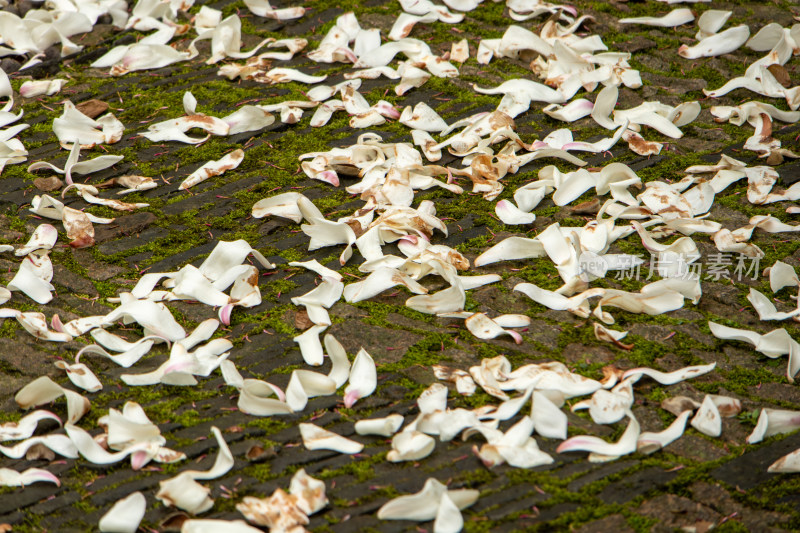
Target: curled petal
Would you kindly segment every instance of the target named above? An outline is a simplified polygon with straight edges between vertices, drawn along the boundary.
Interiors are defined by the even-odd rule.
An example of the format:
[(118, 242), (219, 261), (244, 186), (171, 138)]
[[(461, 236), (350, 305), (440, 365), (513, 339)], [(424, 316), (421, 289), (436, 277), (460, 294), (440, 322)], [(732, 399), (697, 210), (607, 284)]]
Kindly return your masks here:
[(299, 426), (304, 445), (307, 449), (311, 450), (324, 449), (336, 451), (346, 454), (354, 454), (362, 451), (364, 445), (355, 441), (346, 438), (312, 424), (308, 423), (301, 423)]

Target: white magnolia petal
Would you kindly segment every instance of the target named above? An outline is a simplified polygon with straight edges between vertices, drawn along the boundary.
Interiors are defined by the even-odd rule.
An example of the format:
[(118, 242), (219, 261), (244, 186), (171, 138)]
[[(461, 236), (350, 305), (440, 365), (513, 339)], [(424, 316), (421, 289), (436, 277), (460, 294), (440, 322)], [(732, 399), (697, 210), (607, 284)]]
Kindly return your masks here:
[(376, 435), (386, 437), (390, 437), (396, 433), (402, 425), (404, 421), (403, 416), (395, 413), (383, 418), (367, 419), (357, 421), (354, 426), (357, 434), (362, 435)]
[(230, 450), (220, 430), (216, 427), (212, 426), (212, 432), (219, 447), (219, 451), (214, 464), (209, 470), (205, 471), (185, 470), (178, 475), (189, 477), (196, 480), (209, 480), (221, 477), (230, 471), (234, 465), (234, 460)]
[(601, 126), (607, 129), (617, 129), (617, 124), (610, 118), (618, 99), (618, 89), (616, 85), (608, 85), (600, 91), (597, 96), (591, 114), (592, 118)]
[(644, 454), (650, 454), (665, 447), (682, 436), (685, 430), (685, 426), (688, 419), (692, 412), (687, 410), (680, 413), (674, 421), (664, 430), (658, 433), (650, 432), (642, 432), (639, 437), (637, 443), (637, 452)]
[(407, 13), (401, 13), (396, 19), (388, 35), (388, 39), (395, 41), (408, 37), (416, 23), (431, 23), (439, 20), (438, 15), (434, 12), (430, 12), (422, 16), (418, 16)]
[(78, 451), (70, 440), (66, 435), (52, 434), (51, 435), (39, 436), (29, 438), (10, 447), (0, 446), (0, 454), (15, 459), (20, 459), (25, 457), (33, 447), (43, 446), (61, 456), (69, 458), (78, 458)]
[(610, 391), (603, 389), (596, 391), (592, 396), (591, 400), (577, 403), (572, 408), (573, 411), (577, 409), (588, 408), (591, 416), (594, 422), (600, 424), (609, 424), (614, 423), (622, 419), (630, 409), (633, 403), (632, 380), (624, 380)]
[(292, 81), (309, 84), (320, 83), (326, 80), (328, 75), (315, 76), (307, 74), (295, 69), (289, 68), (273, 68), (265, 73), (262, 77), (274, 84), (279, 83), (283, 83)]
[(536, 218), (535, 214), (523, 211), (508, 200), (499, 200), (495, 207), (495, 212), (498, 217), (504, 224), (511, 225), (517, 225), (530, 224), (534, 222)]
[(106, 514), (102, 516), (98, 524), (98, 529), (103, 533), (134, 533), (138, 530), (140, 522), (144, 516), (146, 508), (146, 500), (144, 496), (141, 492), (137, 491), (117, 501)]
[[(262, 530), (251, 526), (242, 520), (234, 520), (234, 521), (215, 519), (188, 519), (181, 524), (181, 533), (262, 533)], [(248, 0), (249, 2), (254, 0)]]
[(275, 117), (270, 113), (256, 106), (246, 105), (239, 108), (237, 111), (226, 116), (221, 119), (230, 127), (227, 135), (233, 135), (241, 133), (259, 131), (271, 125), (275, 122)]
[(483, 266), (500, 261), (525, 259), (542, 257), (546, 255), (543, 245), (537, 238), (533, 239), (521, 237), (510, 237), (505, 239), (488, 250), (475, 259), (474, 264), (477, 267)]
[(346, 301), (351, 302), (356, 302), (365, 300), (373, 297), (385, 291), (398, 285), (403, 285), (408, 288), (411, 292), (418, 294), (427, 294), (427, 289), (416, 281), (406, 274), (394, 268), (388, 267), (380, 267), (371, 273), (368, 277), (361, 281), (348, 284), (344, 289), (343, 295)]
[(140, 43), (129, 46), (112, 56), (113, 50), (93, 63), (92, 68), (99, 68), (105, 66), (111, 66), (110, 74), (114, 76), (120, 76), (132, 71), (161, 68), (179, 62), (191, 59), (197, 55), (196, 51), (190, 50), (186, 52), (181, 52), (165, 44), (157, 44)]
[(505, 330), (493, 320), (483, 313), (475, 313), (465, 320), (465, 326), (472, 334), (481, 339), (490, 339), (495, 338), (501, 335), (510, 335), (518, 345), (522, 342), (522, 338), (520, 334), (513, 330)]
[[(5, 318), (14, 317), (23, 328), (33, 336), (39, 339), (57, 342), (69, 342), (73, 337), (70, 333), (49, 330), (45, 318), (44, 314), (35, 312), (21, 312), (11, 309), (0, 309), (0, 318)], [(0, 298), (7, 296), (0, 291)]]
[(8, 284), (8, 289), (12, 291), (18, 291), (22, 292), (38, 303), (45, 304), (51, 301), (53, 297), (52, 293), (55, 289), (50, 282), (52, 278), (52, 265), (46, 251), (44, 252), (33, 252), (24, 259), (16, 275)]
[(463, 287), (460, 283), (431, 295), (430, 294), (415, 296), (407, 299), (405, 305), (417, 311), (428, 314), (437, 314), (454, 312), (462, 310), (466, 301), (466, 294)]
[(586, 451), (607, 456), (620, 456), (629, 454), (636, 451), (637, 441), (640, 434), (640, 425), (633, 415), (629, 415), (629, 423), (625, 431), (617, 443), (609, 443), (599, 438), (585, 435), (570, 438), (560, 444), (556, 451), (560, 453), (572, 451)]
[(325, 350), (331, 362), (331, 369), (328, 376), (334, 382), (337, 389), (343, 385), (348, 379), (350, 375), (350, 363), (343, 347), (339, 341), (331, 334), (325, 334), (324, 341)]
[(60, 481), (55, 475), (46, 470), (34, 468), (30, 468), (20, 473), (14, 470), (7, 468), (0, 468), (0, 486), (26, 486), (38, 482), (46, 482), (53, 483), (60, 487)]
[(186, 337), (186, 333), (174, 318), (168, 308), (162, 304), (146, 300), (134, 300), (122, 305), (104, 317), (104, 323), (111, 326), (119, 319), (136, 322), (152, 333), (170, 341), (176, 341)]
[(244, 150), (237, 149), (224, 156), (219, 160), (206, 163), (196, 170), (179, 185), (179, 190), (185, 190), (212, 177), (220, 175), (229, 170), (237, 168), (244, 158)]
[(574, 100), (568, 104), (563, 106), (558, 104), (551, 104), (543, 108), (543, 112), (549, 116), (555, 119), (567, 122), (573, 122), (587, 116), (591, 115), (595, 104), (588, 100), (582, 98)]
[(104, 448), (86, 431), (67, 422), (64, 427), (67, 434), (75, 446), (82, 457), (94, 464), (105, 465), (117, 463), (131, 456), (141, 454), (148, 454), (151, 448), (158, 446), (151, 443), (145, 442), (136, 444), (114, 453), (110, 453)]
[(479, 496), (479, 491), (471, 489), (450, 490), (444, 485), (433, 478), (429, 478), (420, 492), (410, 495), (397, 497), (383, 505), (379, 510), (377, 516), (381, 520), (403, 520), (426, 521), (435, 519), (442, 495), (446, 493), (453, 503), (460, 509), (464, 509), (475, 503)]
[[(450, 60), (454, 61), (458, 63), (463, 64), (469, 57), (469, 48), (467, 39), (463, 39), (458, 42), (454, 42), (451, 47), (450, 56)], [(452, 5), (449, 7), (453, 7)]]
[(213, 500), (210, 496), (210, 489), (200, 484), (191, 476), (182, 473), (170, 479), (159, 482), (159, 490), (155, 498), (167, 506), (173, 506), (186, 511), (192, 514), (200, 514), (210, 509), (213, 505)]
[(320, 366), (323, 362), (324, 355), (322, 345), (319, 338), (319, 334), (329, 327), (325, 325), (315, 325), (310, 328), (300, 335), (293, 338), (293, 341), (297, 343), (300, 349), (302, 357), (307, 364), (314, 366)]
[(438, 133), (442, 132), (448, 127), (446, 122), (429, 106), (425, 102), (420, 102), (412, 109), (409, 105), (404, 109), (399, 119), (399, 122), (413, 129), (417, 129), (428, 132), (434, 132)]
[(525, 79), (513, 79), (505, 82), (496, 88), (488, 89), (483, 89), (473, 84), (473, 89), (477, 92), (483, 94), (504, 94), (513, 93), (533, 101), (537, 101), (549, 103), (563, 103), (566, 99), (562, 93), (540, 83)]
[(759, 291), (751, 288), (748, 295), (748, 299), (758, 314), (760, 320), (783, 320), (800, 315), (800, 307), (788, 312), (779, 312), (776, 307), (769, 298)]
[(695, 18), (691, 10), (687, 8), (680, 8), (671, 11), (667, 14), (661, 17), (638, 17), (621, 19), (617, 22), (624, 24), (640, 24), (649, 26), (666, 27), (675, 27), (692, 22)]
[(322, 509), (328, 504), (328, 500), (325, 494), (325, 483), (306, 474), (305, 470), (302, 468), (295, 473), (290, 482), (289, 493), (296, 497), (297, 505), (302, 511), (308, 515), (314, 514)]
[(267, 18), (279, 20), (291, 20), (302, 17), (305, 13), (305, 7), (293, 7), (274, 9), (270, 4), (269, 0), (245, 0), (245, 4), (250, 11), (255, 15)]
[[(132, 344), (130, 348), (117, 354), (111, 354), (96, 344), (88, 345), (81, 349), (76, 356), (76, 360), (85, 353), (101, 355), (111, 360), (124, 368), (128, 368), (137, 362), (150, 351), (155, 342), (153, 339), (142, 339), (139, 342)], [(91, 331), (94, 337), (96, 332), (104, 331), (106, 330), (96, 329)], [(105, 335), (98, 333), (95, 338), (101, 338)]]
[(702, 433), (712, 437), (720, 437), (722, 430), (722, 421), (720, 413), (710, 395), (706, 395), (700, 407), (690, 422), (693, 427)]
[(684, 44), (679, 48), (678, 53), (681, 57), (689, 59), (694, 59), (702, 57), (712, 57), (730, 53), (736, 50), (746, 42), (750, 36), (749, 26), (743, 24), (705, 38), (690, 48)]
[(658, 155), (661, 151), (663, 147), (662, 143), (651, 141), (647, 141), (639, 134), (630, 130), (626, 130), (621, 137), (628, 143), (630, 149), (635, 153), (643, 156)]
[(800, 450), (796, 450), (780, 458), (768, 467), (767, 471), (771, 473), (794, 473), (800, 471)]
[(635, 381), (644, 374), (663, 385), (672, 385), (682, 381), (703, 375), (714, 370), (716, 363), (706, 365), (688, 366), (672, 372), (666, 373), (656, 370), (648, 368), (637, 368), (631, 369), (625, 372), (622, 377), (623, 380), (633, 376), (636, 377)]
[(73, 423), (78, 421), (82, 416), (88, 412), (91, 406), (89, 400), (77, 393), (68, 389), (64, 389), (46, 376), (42, 376), (23, 387), (15, 396), (16, 403), (23, 409), (39, 406), (53, 401), (63, 395), (67, 401), (68, 422)]
[(320, 264), (316, 259), (303, 262), (292, 261), (288, 263), (289, 266), (298, 267), (302, 267), (312, 271), (324, 278), (327, 277), (333, 278), (338, 281), (342, 281), (343, 276), (337, 272)]
[(294, 412), (301, 412), (305, 407), (309, 398), (317, 396), (334, 394), (336, 391), (336, 384), (330, 377), (312, 371), (299, 369), (293, 371), (286, 389), (286, 402)]
[(516, 314), (505, 314), (495, 317), (493, 320), (499, 325), (504, 328), (515, 327), (525, 327), (529, 326), (531, 322), (531, 318), (526, 315)]
[[(269, 416), (285, 414), (290, 414), (293, 412), (291, 408), (285, 400), (284, 393), (277, 387), (261, 380), (249, 379), (242, 381), (239, 399), (237, 405), (240, 411), (244, 413), (256, 416)], [(229, 366), (224, 365), (229, 361), (223, 361), (222, 366), (223, 370), (229, 369), (234, 365), (231, 362)], [(272, 394), (278, 396), (278, 398), (271, 398)]]
[(269, 527), (273, 531), (294, 531), (309, 523), (309, 517), (298, 507), (297, 496), (288, 494), (278, 487), (269, 498), (256, 498), (249, 496), (245, 497), (236, 507), (248, 520), (257, 524)]
[(551, 401), (546, 394), (534, 390), (532, 398), (531, 412), (530, 416), (533, 422), (535, 432), (543, 437), (559, 439), (565, 439), (567, 435), (568, 420), (566, 414)]
[(96, 392), (102, 389), (102, 385), (97, 377), (85, 364), (81, 363), (69, 364), (63, 361), (55, 361), (55, 366), (67, 372), (67, 376), (75, 386), (89, 392)]
[(377, 386), (377, 372), (374, 360), (362, 347), (357, 354), (350, 370), (349, 383), (345, 391), (344, 402), (346, 407), (349, 408), (357, 401), (370, 395), (374, 392)]
[(426, 414), (433, 413), (437, 411), (445, 411), (447, 404), (447, 399), (448, 391), (447, 387), (439, 383), (435, 383), (426, 388), (420, 395), (417, 400), (417, 404), (421, 413)]
[(52, 249), (57, 240), (58, 232), (56, 228), (49, 224), (41, 224), (36, 229), (26, 244), (15, 251), (15, 256), (23, 256), (40, 249)]
[(363, 449), (364, 445), (360, 443), (346, 438), (310, 423), (300, 423), (299, 427), (304, 446), (309, 450), (314, 450), (323, 449), (336, 451), (346, 454), (353, 454), (360, 453)]
[(18, 422), (8, 422), (0, 425), (0, 441), (13, 440), (22, 440), (31, 437), (37, 428), (40, 421), (47, 419), (51, 419), (57, 422), (60, 427), (61, 419), (53, 413), (45, 410), (37, 410), (20, 419)]
[(419, 431), (414, 430), (409, 426), (401, 432), (396, 434), (392, 439), (392, 448), (387, 454), (387, 460), (391, 462), (414, 461), (427, 457), (432, 453), (435, 447), (435, 439)]
[(438, 161), (441, 159), (442, 155), (441, 149), (435, 149), (437, 143), (429, 133), (425, 131), (417, 129), (412, 129), (411, 133), (414, 144), (420, 148), (427, 159), (432, 162)]
[(441, 497), (438, 510), (437, 511), (433, 526), (434, 533), (457, 533), (462, 530), (464, 523), (460, 510), (445, 492)]
[(50, 96), (59, 92), (67, 82), (67, 80), (61, 79), (55, 79), (51, 80), (47, 80), (27, 81), (22, 84), (19, 90), (20, 95), (24, 98), (32, 98), (44, 95)]
[(791, 432), (800, 428), (800, 412), (787, 410), (766, 408), (762, 409), (756, 426), (746, 440), (747, 444), (754, 444), (760, 442), (764, 439), (774, 435)]
[(696, 37), (699, 41), (707, 37), (716, 34), (724, 25), (732, 14), (732, 11), (726, 11), (710, 9), (701, 14), (697, 22), (698, 30)]
[(258, 251), (251, 247), (247, 241), (241, 239), (236, 241), (219, 241), (211, 253), (198, 268), (204, 276), (215, 282), (222, 278), (233, 268), (242, 264), (250, 253), (265, 268), (271, 269), (276, 267), (272, 264)]
[(344, 289), (344, 285), (341, 281), (334, 278), (323, 278), (322, 282), (309, 292), (303, 295), (297, 297), (293, 297), (291, 300), (294, 305), (303, 305), (307, 306), (314, 305), (321, 306), (325, 308), (329, 308), (337, 302), (341, 297)]
[[(203, 321), (186, 337), (176, 342), (182, 346), (187, 350), (190, 350), (202, 342), (209, 340), (219, 327), (220, 323), (217, 319), (211, 318)], [(222, 350), (224, 351), (227, 349), (223, 347)]]

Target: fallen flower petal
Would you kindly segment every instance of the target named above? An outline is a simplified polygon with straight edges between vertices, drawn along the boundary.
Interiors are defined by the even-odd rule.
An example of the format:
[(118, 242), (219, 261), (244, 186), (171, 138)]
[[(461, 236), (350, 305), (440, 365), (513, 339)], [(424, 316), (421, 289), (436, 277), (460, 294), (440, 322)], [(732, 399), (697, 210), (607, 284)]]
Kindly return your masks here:
[(345, 407), (350, 408), (360, 399), (371, 395), (375, 390), (377, 386), (377, 372), (374, 360), (362, 347), (357, 354), (350, 370), (349, 383), (345, 391), (344, 401)]
[(42, 410), (37, 410), (25, 416), (16, 422), (7, 422), (0, 425), (0, 441), (15, 440), (23, 440), (31, 437), (36, 430), (40, 421), (47, 419), (51, 419), (55, 421), (61, 426), (61, 422), (60, 418), (50, 411)]
[(331, 450), (346, 454), (351, 454), (360, 453), (363, 449), (364, 445), (360, 443), (346, 438), (310, 423), (300, 423), (299, 427), (303, 441), (304, 446), (309, 450), (315, 450), (322, 449)]
[(642, 432), (637, 441), (637, 452), (644, 454), (651, 454), (665, 447), (682, 436), (684, 432), (686, 423), (689, 417), (693, 413), (690, 411), (683, 411), (677, 417), (666, 429), (659, 433), (649, 432)]
[(297, 343), (300, 349), (302, 357), (307, 364), (314, 366), (318, 366), (322, 365), (324, 355), (322, 345), (318, 335), (327, 329), (328, 325), (315, 325), (310, 328), (300, 335), (293, 338), (293, 341)]
[(305, 470), (301, 468), (293, 476), (290, 482), (289, 493), (296, 497), (296, 504), (302, 511), (308, 515), (313, 514), (321, 510), (329, 503), (325, 493), (325, 483), (306, 474)]
[(760, 442), (764, 439), (777, 434), (788, 433), (800, 428), (800, 412), (787, 410), (765, 408), (761, 410), (756, 426), (746, 440), (747, 444), (754, 444)]
[(695, 18), (691, 10), (687, 8), (680, 8), (671, 11), (667, 14), (661, 17), (640, 17), (620, 19), (618, 22), (622, 24), (638, 24), (661, 27), (675, 27), (692, 22)]
[(702, 57), (710, 57), (722, 55), (735, 51), (749, 39), (750, 35), (749, 27), (743, 24), (705, 38), (692, 47), (683, 45), (679, 48), (678, 53), (681, 57), (689, 59), (694, 59)]
[(98, 524), (98, 529), (103, 533), (134, 533), (138, 530), (140, 522), (144, 516), (146, 507), (146, 500), (143, 494), (137, 491), (117, 501), (107, 513), (103, 515)]
[(625, 372), (622, 377), (623, 380), (635, 375), (637, 380), (643, 375), (650, 377), (663, 385), (672, 385), (688, 379), (703, 375), (715, 369), (716, 363), (705, 365), (689, 366), (672, 372), (666, 373), (648, 368), (639, 368), (631, 369)]
[(780, 458), (768, 467), (767, 471), (771, 473), (794, 473), (800, 471), (800, 448)]
[(220, 175), (229, 170), (237, 168), (244, 158), (244, 150), (237, 149), (216, 161), (211, 161), (203, 165), (196, 170), (179, 185), (179, 190), (185, 190), (212, 177)]
[(376, 435), (386, 437), (390, 437), (396, 433), (402, 425), (404, 421), (403, 416), (395, 413), (383, 418), (369, 419), (360, 420), (355, 423), (355, 430), (358, 435)]
[(609, 443), (596, 437), (590, 436), (579, 436), (568, 439), (559, 445), (557, 449), (557, 453), (562, 453), (572, 451), (585, 451), (606, 456), (620, 456), (629, 454), (636, 451), (637, 441), (640, 435), (640, 426), (637, 420), (629, 413), (629, 423), (625, 431), (617, 443)]
[(483, 313), (476, 313), (465, 319), (465, 326), (472, 334), (481, 339), (490, 339), (495, 338), (501, 335), (508, 335), (512, 337), (517, 345), (522, 343), (522, 336), (517, 332), (513, 330), (505, 330), (493, 320)]
[(442, 496), (445, 492), (458, 509), (464, 509), (475, 503), (479, 496), (479, 491), (471, 489), (448, 490), (446, 486), (434, 479), (429, 478), (420, 492), (411, 495), (401, 496), (386, 503), (378, 510), (377, 517), (381, 520), (404, 520), (425, 521), (434, 520), (438, 512)]
[(262, 533), (262, 530), (251, 526), (241, 520), (230, 521), (217, 519), (188, 519), (181, 524), (181, 533)]
[(435, 441), (432, 437), (414, 429), (413, 426), (408, 426), (402, 432), (395, 434), (392, 440), (392, 449), (388, 452), (386, 457), (389, 462), (415, 461), (429, 456), (433, 451), (435, 447)]
[(49, 403), (63, 395), (67, 401), (67, 421), (70, 423), (76, 423), (82, 416), (88, 412), (91, 407), (89, 400), (76, 392), (63, 388), (51, 380), (49, 377), (41, 376), (24, 387), (15, 395), (14, 399), (21, 409), (26, 409)]
[(691, 421), (691, 425), (700, 432), (712, 437), (720, 437), (722, 430), (722, 422), (720, 413), (710, 395), (706, 395), (699, 409)]
[(192, 514), (200, 514), (209, 510), (213, 505), (213, 500), (210, 496), (210, 489), (200, 484), (189, 475), (179, 474), (176, 476), (164, 481), (159, 481), (159, 490), (155, 497), (166, 506), (173, 506), (186, 511)]
[(7, 468), (0, 468), (0, 486), (24, 486), (39, 482), (48, 482), (60, 486), (60, 481), (55, 475), (46, 470), (35, 468), (30, 468), (20, 473), (14, 470)]

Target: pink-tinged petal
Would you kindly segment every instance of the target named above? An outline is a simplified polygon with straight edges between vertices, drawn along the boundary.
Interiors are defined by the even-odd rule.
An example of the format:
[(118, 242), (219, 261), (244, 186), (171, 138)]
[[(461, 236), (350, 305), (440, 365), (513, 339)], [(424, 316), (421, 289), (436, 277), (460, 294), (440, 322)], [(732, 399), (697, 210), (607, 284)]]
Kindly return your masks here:
[(354, 389), (345, 394), (344, 399), (344, 403), (346, 408), (351, 408), (361, 396), (360, 390)]
[(188, 360), (181, 360), (174, 363), (168, 365), (164, 368), (163, 373), (165, 375), (176, 372), (191, 372), (194, 365), (193, 361), (186, 359)]
[(150, 456), (146, 451), (136, 451), (131, 456), (131, 465), (133, 470), (139, 470), (149, 462)]
[(233, 304), (226, 304), (220, 308), (219, 313), (220, 322), (226, 326), (230, 325), (231, 315), (233, 308)]
[(51, 319), (51, 326), (53, 330), (59, 333), (64, 333), (63, 325), (58, 314), (54, 314)]
[(314, 178), (329, 183), (337, 188), (340, 184), (339, 178), (336, 172), (331, 170), (327, 170), (318, 173)]

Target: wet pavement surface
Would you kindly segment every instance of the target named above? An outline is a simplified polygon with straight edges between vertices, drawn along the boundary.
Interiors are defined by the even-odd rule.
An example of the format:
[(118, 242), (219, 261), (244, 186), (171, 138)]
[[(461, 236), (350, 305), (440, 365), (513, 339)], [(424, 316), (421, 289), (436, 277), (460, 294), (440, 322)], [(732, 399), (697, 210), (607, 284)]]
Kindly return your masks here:
[[(376, 393), (345, 410), (340, 394), (312, 399), (302, 414), (258, 418), (237, 411), (235, 392), (216, 371), (195, 386), (126, 387), (119, 377), (128, 371), (102, 358), (89, 358), (105, 389), (89, 395), (93, 408), (80, 425), (91, 430), (100, 416), (130, 400), (140, 403), (172, 447), (187, 454), (187, 461), (132, 470), (129, 462), (97, 467), (84, 460), (2, 460), (1, 466), (15, 469), (46, 468), (60, 477), (61, 487), (46, 484), (0, 489), (0, 521), (19, 531), (89, 531), (117, 500), (139, 489), (149, 504), (141, 530), (174, 531), (175, 511), (154, 499), (159, 483), (186, 468), (207, 469), (217, 453), (210, 427), (220, 427), (236, 461), (232, 471), (209, 483), (216, 505), (203, 517), (241, 519), (234, 506), (246, 495), (265, 496), (287, 485), (299, 467), (326, 482), (330, 506), (310, 518), (309, 530), (343, 532), (432, 530), (432, 523), (378, 521), (375, 511), (391, 497), (418, 491), (429, 476), (456, 488), (480, 489), (480, 500), (464, 513), (465, 531), (708, 531), (791, 531), (800, 528), (796, 475), (767, 474), (767, 466), (800, 446), (800, 435), (776, 436), (757, 446), (744, 444), (762, 407), (797, 409), (800, 391), (785, 378), (785, 359), (770, 360), (741, 343), (717, 341), (709, 332), (708, 319), (762, 332), (785, 326), (795, 339), (800, 329), (795, 322), (762, 323), (745, 299), (749, 286), (768, 292), (768, 278), (704, 281), (701, 302), (655, 318), (616, 311), (618, 329), (630, 330), (630, 351), (594, 339), (591, 321), (548, 309), (510, 290), (519, 282), (552, 278), (548, 290), (559, 286), (553, 265), (534, 260), (499, 263), (474, 270), (502, 275), (501, 282), (470, 291), (467, 310), (525, 314), (533, 319), (518, 346), (507, 336), (485, 342), (471, 336), (460, 320), (431, 317), (404, 307), (408, 291), (395, 289), (356, 305), (340, 301), (329, 310), (334, 322), (330, 329), (352, 357), (363, 346), (378, 363), (379, 384)], [(98, 25), (93, 33), (76, 41), (86, 49), (63, 60), (54, 58), (29, 71), (37, 78), (59, 74), (72, 79), (59, 96), (16, 100), (31, 128), (20, 136), (29, 151), (28, 163), (7, 167), (0, 178), (0, 242), (22, 245), (41, 220), (26, 211), (37, 189), (26, 165), (39, 159), (62, 165), (67, 155), (50, 130), (63, 99), (105, 101), (126, 127), (122, 142), (87, 152), (125, 155), (123, 162), (89, 177), (89, 184), (130, 173), (157, 178), (159, 187), (124, 198), (151, 206), (127, 215), (92, 206), (91, 213), (117, 218), (110, 226), (96, 225), (96, 246), (70, 250), (63, 229), (52, 255), (57, 296), (44, 307), (16, 292), (6, 307), (60, 316), (62, 321), (110, 312), (108, 298), (131, 289), (142, 273), (174, 271), (187, 264), (199, 265), (219, 240), (245, 239), (278, 266), (261, 272), (262, 305), (233, 311), (232, 325), (219, 333), (235, 342), (230, 357), (244, 376), (266, 379), (284, 389), (292, 369), (306, 367), (293, 338), (309, 325), (291, 299), (313, 289), (318, 277), (287, 262), (315, 259), (355, 281), (361, 259), (357, 252), (346, 268), (339, 265), (340, 246), (307, 251), (308, 239), (294, 222), (279, 218), (254, 219), (249, 214), (255, 201), (290, 189), (304, 193), (330, 220), (351, 214), (364, 203), (341, 189), (305, 177), (299, 170), (299, 155), (352, 144), (359, 134), (375, 130), (391, 143), (411, 141), (406, 128), (396, 123), (353, 131), (342, 114), (323, 129), (311, 129), (307, 113), (296, 125), (277, 122), (261, 132), (213, 138), (198, 148), (174, 142), (152, 143), (137, 135), (152, 123), (180, 116), (183, 93), (191, 89), (202, 112), (223, 117), (243, 102), (265, 104), (301, 98), (305, 85), (232, 82), (217, 76), (218, 65), (205, 65), (209, 43), (199, 43), (200, 56), (189, 62), (115, 78), (88, 65), (113, 45), (133, 42), (139, 33)], [(296, 424), (307, 421), (352, 438), (356, 419), (399, 413), (409, 422), (417, 416), (416, 397), (434, 381), (432, 363), (466, 369), (501, 353), (515, 365), (555, 360), (598, 380), (605, 364), (626, 368), (648, 365), (668, 372), (690, 364), (718, 363), (711, 374), (667, 388), (647, 379), (636, 384), (634, 413), (647, 431), (659, 431), (673, 419), (659, 405), (668, 396), (686, 395), (700, 401), (707, 392), (741, 399), (743, 414), (723, 421), (722, 437), (709, 438), (693, 429), (662, 451), (593, 465), (584, 453), (556, 454), (557, 440), (538, 438), (539, 446), (555, 458), (553, 465), (525, 470), (504, 465), (487, 470), (471, 450), (481, 440), (438, 442), (432, 455), (413, 463), (387, 463), (388, 439), (355, 436), (367, 446), (356, 456), (304, 449)], [(608, 153), (584, 156), (592, 168), (621, 160), (644, 179), (680, 180), (683, 169), (698, 162), (715, 163), (722, 152), (752, 164), (763, 164), (741, 147), (753, 129), (714, 123), (707, 107), (736, 104), (755, 96), (741, 89), (712, 103), (701, 92), (743, 72), (760, 54), (744, 49), (716, 58), (687, 60), (677, 57), (678, 45), (693, 42), (695, 25), (671, 29), (626, 28), (615, 21), (623, 16), (664, 14), (670, 7), (656, 2), (577, 2), (578, 12), (594, 16), (586, 29), (601, 36), (611, 50), (631, 52), (645, 84), (640, 90), (621, 89), (619, 108), (654, 99), (671, 104), (700, 99), (704, 112), (658, 156), (638, 157), (621, 142)], [(365, 80), (360, 91), (372, 103), (382, 96), (400, 108), (425, 100), (449, 122), (495, 107), (501, 98), (476, 95), (470, 85), (494, 86), (504, 79), (532, 76), (526, 60), (496, 59), (487, 66), (475, 63), (478, 38), (498, 38), (511, 22), (502, 4), (484, 3), (455, 26), (438, 23), (417, 26), (410, 36), (424, 38), (438, 54), (466, 36), (472, 53), (456, 80), (435, 79), (399, 98), (385, 79)], [(63, 344), (37, 341), (9, 318), (0, 326), (0, 420), (16, 420), (23, 414), (12, 397), (23, 385), (44, 374), (67, 385), (68, 380), (52, 363), (69, 359), (92, 339), (88, 335)], [(206, 4), (243, 18), (245, 50), (265, 37), (304, 36), (313, 50), (338, 15), (353, 8), (362, 26), (388, 31), (400, 7), (390, 2), (342, 3), (306, 2), (311, 11), (300, 20), (286, 23), (251, 16), (241, 1)], [(473, 195), (423, 191), (416, 198), (433, 200), (450, 233), (434, 240), (458, 249), (471, 260), (504, 237), (522, 232), (493, 218), (493, 204)], [(710, 216), (732, 230), (756, 214), (769, 214), (794, 225), (785, 202), (755, 207), (745, 200), (746, 185), (737, 185), (718, 196)], [(753, 31), (771, 21), (789, 26), (800, 11), (787, 3), (719, 2), (712, 7), (734, 11), (728, 25), (748, 23)], [(752, 241), (766, 251), (760, 268), (779, 260), (800, 267), (800, 240), (792, 233), (756, 233)], [(182, 192), (176, 187), (194, 168), (240, 147), (246, 155), (241, 167)], [(553, 222), (581, 227), (588, 219), (546, 199), (535, 211), (538, 219), (526, 233), (530, 238)], [(529, 142), (565, 125), (548, 117), (537, 104), (515, 120), (518, 133)], [(598, 426), (584, 413), (568, 413), (571, 435), (587, 433), (616, 441), (626, 425)], [(187, 329), (217, 315), (213, 307), (191, 302), (169, 302), (169, 308)], [(281, 65), (329, 75), (328, 83), (340, 82), (349, 65), (317, 65), (301, 55)], [(506, 199), (550, 162), (533, 162), (504, 179)], [(569, 126), (578, 140), (595, 140), (607, 134), (587, 117)], [(476, 407), (494, 401), (484, 393), (463, 399), (452, 389), (449, 407)], [(775, 135), (788, 149), (797, 149), (798, 126), (777, 124)], [(137, 373), (155, 369), (165, 359), (166, 347), (156, 348), (136, 366)], [(776, 167), (786, 187), (800, 177), (800, 165), (790, 160)], [(0, 258), (0, 281), (9, 282), (20, 260), (7, 254)], [(611, 251), (645, 253), (639, 242), (631, 239)], [(716, 250), (703, 236), (695, 238), (705, 258)], [(785, 66), (793, 84), (800, 83), (795, 58)], [(87, 205), (69, 192), (64, 203), (79, 210)], [(64, 418), (65, 403), (60, 399), (49, 408)], [(16, 90), (25, 78), (25, 71), (10, 74)], [(792, 304), (786, 291), (780, 294), (781, 310)], [(649, 140), (667, 141), (653, 130), (644, 133)], [(785, 110), (785, 101), (758, 97)], [(447, 153), (439, 164), (459, 166)], [(521, 24), (535, 30), (545, 18)]]

